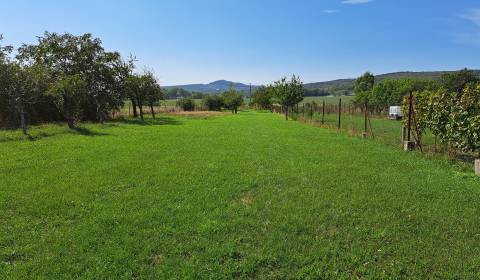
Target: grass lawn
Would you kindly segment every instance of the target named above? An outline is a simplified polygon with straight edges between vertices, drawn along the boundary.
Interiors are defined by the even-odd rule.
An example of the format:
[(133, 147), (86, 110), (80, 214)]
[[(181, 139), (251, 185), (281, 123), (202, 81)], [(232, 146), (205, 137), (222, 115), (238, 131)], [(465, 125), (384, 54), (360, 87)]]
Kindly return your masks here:
[(48, 125), (31, 129), (32, 140), (19, 140), (20, 132), (0, 132), (0, 279), (34, 278), (53, 279), (86, 278), (92, 279), (241, 278), (388, 278), (421, 279), (430, 278), (475, 279), (480, 277), (480, 179), (439, 159), (427, 159), (416, 153), (406, 153), (388, 146), (293, 121), (284, 121), (282, 116), (268, 113), (242, 112), (237, 115), (225, 115), (206, 118), (165, 116), (143, 123), (133, 120), (115, 122), (104, 125), (87, 124), (73, 132), (62, 126)]

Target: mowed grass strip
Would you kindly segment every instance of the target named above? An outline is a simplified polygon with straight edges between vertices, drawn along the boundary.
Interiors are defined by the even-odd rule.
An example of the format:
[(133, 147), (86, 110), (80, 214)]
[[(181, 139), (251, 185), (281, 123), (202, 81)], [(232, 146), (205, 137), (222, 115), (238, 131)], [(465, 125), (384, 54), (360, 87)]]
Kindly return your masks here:
[(353, 138), (293, 121), (284, 121), (282, 116), (266, 113), (242, 112), (237, 115), (227, 115), (202, 118), (164, 116), (157, 120), (116, 122), (103, 125), (88, 124), (73, 133), (63, 126), (49, 125), (31, 130), (33, 140), (15, 140), (21, 136), (13, 132), (0, 133), (0, 278), (43, 278), (47, 279), (84, 278), (106, 279), (225, 278), (474, 278), (480, 277), (480, 180), (471, 173), (463, 173), (442, 160), (426, 159), (416, 153), (406, 153), (371, 141)]

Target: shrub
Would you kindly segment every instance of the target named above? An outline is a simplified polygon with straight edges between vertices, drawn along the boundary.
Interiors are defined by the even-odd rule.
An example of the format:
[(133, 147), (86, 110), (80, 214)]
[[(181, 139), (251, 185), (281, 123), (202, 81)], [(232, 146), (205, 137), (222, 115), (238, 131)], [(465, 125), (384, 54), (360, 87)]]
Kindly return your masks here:
[(202, 101), (203, 105), (210, 111), (220, 111), (224, 105), (223, 99), (219, 96), (210, 95), (205, 97), (204, 97)]
[(183, 111), (194, 111), (195, 107), (195, 104), (193, 100), (189, 98), (183, 98), (177, 101), (177, 106), (181, 108), (182, 108)]

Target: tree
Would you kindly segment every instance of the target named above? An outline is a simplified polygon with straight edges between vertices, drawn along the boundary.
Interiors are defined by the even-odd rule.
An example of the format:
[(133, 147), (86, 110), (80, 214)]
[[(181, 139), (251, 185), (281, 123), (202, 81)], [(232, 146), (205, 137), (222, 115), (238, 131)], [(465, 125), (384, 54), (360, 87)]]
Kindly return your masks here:
[(141, 90), (144, 92), (145, 99), (147, 103), (151, 110), (152, 118), (155, 118), (154, 107), (154, 105), (158, 104), (158, 102), (164, 98), (164, 94), (161, 88), (152, 72), (147, 71), (142, 77), (142, 81), (143, 81)]
[(261, 109), (271, 109), (273, 96), (273, 88), (272, 86), (264, 87), (266, 86), (262, 86), (257, 89), (253, 95), (253, 98), (252, 103), (256, 105)]
[(222, 98), (223, 100), (224, 106), (232, 111), (232, 113), (237, 114), (238, 110), (238, 108), (242, 105), (244, 101), (242, 93), (237, 92), (231, 85), (230, 89), (222, 94)]
[(293, 75), (290, 81), (285, 77), (280, 80), (275, 82), (273, 86), (273, 95), (277, 102), (281, 105), (284, 110), (286, 120), (288, 120), (288, 114), (289, 108), (294, 106), (303, 100), (303, 84), (298, 76)]
[(433, 90), (437, 88), (437, 86), (435, 82), (431, 80), (400, 79), (387, 79), (379, 83), (375, 83), (372, 90), (372, 94), (370, 95), (369, 104), (370, 108), (380, 112), (386, 109), (390, 106), (394, 106), (402, 104), (403, 99), (411, 93), (414, 92), (421, 92), (427, 90)]
[(67, 121), (69, 128), (72, 129), (75, 127), (75, 120), (79, 119), (82, 112), (81, 104), (83, 100), (86, 96), (87, 88), (87, 83), (85, 80), (85, 78), (80, 75), (70, 75), (58, 79), (56, 83), (49, 89), (49, 94), (55, 97), (57, 107), (64, 115)]
[(360, 77), (356, 79), (355, 84), (354, 90), (355, 92), (355, 100), (354, 102), (358, 105), (362, 105), (368, 102), (372, 99), (372, 90), (374, 86), (375, 82), (375, 78), (373, 74), (369, 72), (366, 72)]
[(49, 70), (54, 81), (58, 81), (69, 76), (81, 75), (86, 85), (87, 93), (81, 105), (84, 119), (102, 121), (103, 123), (109, 112), (119, 109), (123, 102), (121, 92), (118, 88), (121, 78), (117, 67), (121, 60), (119, 53), (115, 52), (108, 52), (103, 49), (101, 40), (87, 33), (79, 36), (75, 36), (69, 33), (61, 34), (45, 32), (43, 36), (39, 37), (37, 44), (23, 45), (18, 51), (17, 59), (24, 65), (30, 66), (37, 65)]
[(129, 94), (129, 96), (132, 96), (138, 107), (141, 119), (144, 120), (143, 109), (144, 91), (143, 93), (142, 77), (138, 75), (134, 75), (130, 76), (126, 79), (125, 84), (126, 89)]
[(449, 92), (461, 94), (465, 88), (469, 84), (480, 82), (480, 78), (472, 71), (465, 68), (465, 69), (451, 73), (447, 73), (442, 76), (441, 80), (441, 84), (444, 89)]

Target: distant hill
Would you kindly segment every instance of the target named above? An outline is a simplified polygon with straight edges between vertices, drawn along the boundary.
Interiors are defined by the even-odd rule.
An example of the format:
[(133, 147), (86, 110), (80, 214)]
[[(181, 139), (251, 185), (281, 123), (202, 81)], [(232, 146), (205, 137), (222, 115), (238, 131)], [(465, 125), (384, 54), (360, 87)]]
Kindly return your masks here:
[[(232, 86), (238, 91), (248, 94), (251, 86), (241, 83), (224, 80), (219, 80), (214, 82), (206, 84), (191, 84), (165, 87), (166, 89), (179, 88), (189, 91), (194, 92), (217, 94), (227, 90)], [(341, 79), (329, 81), (303, 84), (308, 91), (324, 92), (322, 93), (333, 95), (353, 95), (355, 79), (351, 78), (352, 79)], [(455, 72), (453, 71), (433, 71), (431, 72), (399, 72), (377, 75), (376, 78), (376, 82), (377, 82), (387, 79), (402, 79), (406, 78), (415, 79), (420, 79), (439, 80), (443, 74)], [(252, 93), (260, 86), (256, 85), (252, 85)], [(480, 78), (480, 70), (473, 70), (477, 74)]]
[[(323, 82), (309, 83), (304, 85), (305, 88), (311, 90), (318, 90), (329, 93), (332, 95), (346, 95), (353, 94), (355, 79), (342, 79)], [(377, 82), (387, 79), (403, 79), (408, 78), (413, 79), (436, 80), (440, 80), (441, 76), (446, 73), (451, 73), (455, 71), (433, 71), (431, 72), (399, 72), (384, 74), (379, 75), (375, 76)], [(473, 70), (477, 74), (480, 78), (480, 70)]]
[[(250, 89), (250, 85), (242, 84), (244, 83), (233, 82), (225, 80), (219, 80), (206, 84), (192, 84), (173, 86), (168, 86), (164, 88), (168, 89), (175, 88), (180, 88), (188, 91), (206, 93), (218, 94), (227, 90), (232, 86), (235, 90), (240, 91), (245, 93), (249, 93)], [(252, 92), (255, 91), (258, 86), (252, 85)]]

